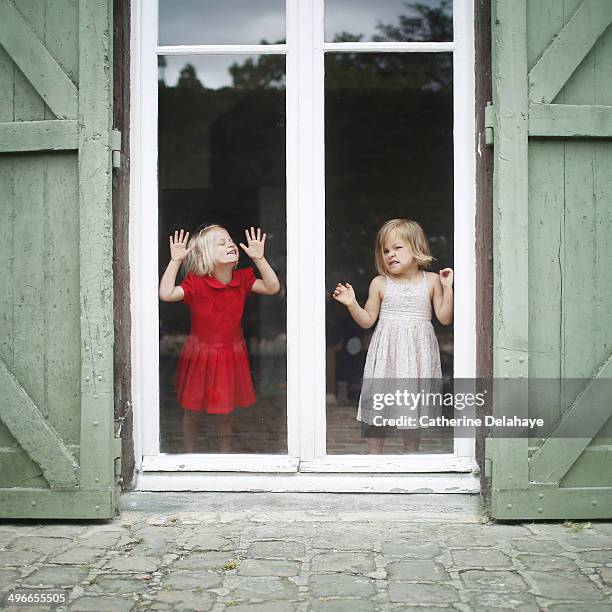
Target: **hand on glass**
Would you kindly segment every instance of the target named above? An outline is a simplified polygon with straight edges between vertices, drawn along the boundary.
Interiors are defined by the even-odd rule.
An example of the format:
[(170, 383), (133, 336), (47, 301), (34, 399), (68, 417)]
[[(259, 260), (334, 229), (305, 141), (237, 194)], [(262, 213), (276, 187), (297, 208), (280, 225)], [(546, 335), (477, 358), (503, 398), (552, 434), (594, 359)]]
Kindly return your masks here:
[(452, 268), (445, 268), (439, 271), (439, 275), (442, 286), (446, 289), (451, 289), (453, 285), (453, 281), (454, 275)]
[(261, 229), (257, 227), (257, 232), (252, 226), (249, 233), (249, 229), (245, 230), (245, 233), (248, 246), (246, 246), (240, 242), (240, 246), (249, 257), (253, 260), (262, 259), (264, 255), (264, 247), (266, 236), (266, 234), (261, 235)]
[(171, 257), (172, 261), (183, 261), (187, 255), (194, 247), (187, 248), (187, 245), (189, 236), (189, 232), (187, 232), (183, 235), (184, 230), (182, 228), (179, 235), (179, 232), (175, 230), (174, 237), (171, 235), (169, 236)]
[(356, 299), (354, 290), (352, 286), (348, 283), (343, 284), (339, 282), (333, 293), (333, 298), (344, 305), (349, 306)]

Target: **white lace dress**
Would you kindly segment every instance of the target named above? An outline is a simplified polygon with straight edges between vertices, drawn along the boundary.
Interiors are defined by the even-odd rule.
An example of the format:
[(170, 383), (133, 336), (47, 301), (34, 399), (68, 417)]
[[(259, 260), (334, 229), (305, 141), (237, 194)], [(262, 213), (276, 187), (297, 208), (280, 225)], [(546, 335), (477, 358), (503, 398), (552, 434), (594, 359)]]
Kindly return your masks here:
[[(386, 379), (385, 381), (377, 380), (368, 389), (384, 390), (386, 392), (394, 392), (398, 385), (403, 389), (407, 387), (410, 392), (424, 390), (428, 392), (441, 391), (441, 368), (439, 347), (431, 320), (432, 311), (425, 271), (423, 271), (421, 282), (415, 285), (398, 282), (387, 276), (387, 283), (380, 310), (379, 319), (369, 345), (363, 375), (364, 385), (375, 379)], [(366, 391), (362, 388), (356, 420), (372, 424), (372, 415), (381, 414), (388, 416), (408, 415), (417, 417), (424, 414), (433, 417), (442, 413), (442, 408), (417, 406), (411, 412), (404, 409), (394, 411), (386, 408), (379, 412), (371, 409), (371, 402), (362, 412), (362, 404)], [(413, 428), (411, 423), (403, 428)]]

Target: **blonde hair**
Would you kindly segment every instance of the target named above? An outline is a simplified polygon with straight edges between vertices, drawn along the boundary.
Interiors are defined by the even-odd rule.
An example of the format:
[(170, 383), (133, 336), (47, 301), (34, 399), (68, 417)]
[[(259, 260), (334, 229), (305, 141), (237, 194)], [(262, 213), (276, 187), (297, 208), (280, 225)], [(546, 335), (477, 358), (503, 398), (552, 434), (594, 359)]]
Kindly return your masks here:
[[(185, 277), (192, 272), (199, 276), (212, 274), (214, 266), (214, 230), (221, 229), (227, 231), (225, 228), (217, 224), (212, 224), (204, 227), (196, 232), (188, 241), (187, 248), (194, 247), (185, 258), (183, 262), (183, 273)], [(238, 266), (238, 262), (235, 262), (234, 269)]]
[(376, 236), (375, 245), (375, 263), (377, 271), (381, 274), (386, 274), (388, 270), (385, 260), (384, 253), (384, 247), (385, 243), (393, 232), (397, 232), (398, 237), (409, 246), (418, 264), (419, 269), (428, 267), (435, 258), (431, 255), (428, 242), (422, 227), (416, 222), (409, 219), (392, 219), (384, 224), (379, 230)]

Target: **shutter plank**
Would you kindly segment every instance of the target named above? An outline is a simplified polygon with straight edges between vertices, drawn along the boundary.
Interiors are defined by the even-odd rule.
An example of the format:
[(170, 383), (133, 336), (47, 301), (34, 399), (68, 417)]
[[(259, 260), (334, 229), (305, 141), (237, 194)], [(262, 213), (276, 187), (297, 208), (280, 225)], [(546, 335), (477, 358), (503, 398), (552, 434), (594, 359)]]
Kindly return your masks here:
[(30, 458), (40, 466), (44, 476), (51, 487), (67, 488), (77, 486), (77, 465), (74, 457), (55, 430), (44, 417), (26, 392), (6, 366), (4, 362), (0, 362), (0, 403), (3, 407), (2, 415), (3, 421), (15, 439), (28, 454)]
[(529, 135), (543, 137), (575, 137), (608, 138), (612, 137), (612, 106), (580, 105), (545, 104), (529, 104)]
[[(612, 406), (609, 400), (609, 384), (604, 380), (612, 378), (612, 357), (602, 367), (597, 376), (586, 388), (583, 392), (565, 413), (555, 431), (533, 455), (530, 464), (530, 475), (532, 480), (536, 482), (551, 482), (558, 483), (575, 463), (579, 457), (589, 445), (598, 432), (612, 415)], [(592, 434), (588, 437), (575, 437), (577, 432), (583, 433), (586, 429), (590, 429)]]
[[(45, 119), (45, 102), (36, 91), (33, 85), (19, 68), (13, 60), (14, 80), (14, 121), (22, 121), (41, 120)], [(44, 5), (36, 0), (21, 0), (18, 4), (18, 10), (38, 38), (44, 40)]]
[(12, 122), (14, 118), (14, 63), (4, 49), (0, 45), (0, 122)]
[(114, 473), (112, 451), (114, 432), (113, 348), (114, 334), (113, 324), (111, 174), (111, 126), (112, 90), (110, 9), (109, 3), (98, 0), (79, 0), (80, 59), (79, 66), (79, 113), (82, 123), (79, 135), (80, 266), (81, 354), (81, 470), (82, 486), (89, 488), (114, 487)]
[(74, 84), (51, 55), (41, 41), (32, 30), (19, 11), (7, 0), (0, 0), (0, 43), (7, 51), (14, 61), (58, 119), (69, 118), (76, 118), (78, 105), (78, 93)]
[(76, 150), (78, 146), (78, 126), (75, 120), (44, 120), (40, 121), (23, 121), (7, 123), (0, 123), (0, 153), (54, 150)]
[[(493, 376), (501, 378), (527, 377), (529, 371), (528, 354), (528, 329), (529, 323), (528, 300), (529, 293), (528, 274), (528, 237), (527, 228), (528, 206), (528, 114), (527, 103), (526, 0), (513, 2), (496, 2), (493, 17), (493, 54), (494, 102), (497, 130), (495, 138), (493, 190), (494, 194), (493, 229), (494, 261), (494, 299)], [(495, 441), (496, 460), (492, 467), (492, 482), (494, 487), (514, 489), (528, 487), (527, 439), (500, 438)], [(502, 409), (503, 398), (494, 398), (493, 413)]]
[[(9, 156), (0, 156), (0, 197), (2, 202), (3, 218), (3, 227), (6, 233), (6, 238), (0, 241), (0, 260), (6, 263), (0, 269), (0, 282), (3, 288), (0, 292), (0, 357), (12, 370), (13, 364), (14, 342), (15, 331), (14, 326), (14, 265), (14, 246), (13, 242), (15, 213), (14, 190), (13, 180), (14, 172), (14, 160)], [(4, 424), (0, 422), (0, 446), (12, 447), (16, 442)], [(10, 108), (12, 116), (12, 105)], [(0, 108), (0, 112), (4, 109)]]
[(610, 518), (610, 508), (612, 508), (612, 489), (605, 487), (581, 488), (571, 488), (547, 487), (535, 485), (528, 490), (506, 491), (499, 491), (492, 500), (491, 512), (493, 516), (502, 520), (555, 519), (583, 519), (587, 518), (598, 519), (605, 519)]
[(44, 154), (13, 157), (13, 181), (14, 215), (12, 242), (14, 260), (13, 291), (13, 323), (14, 329), (12, 371), (33, 401), (43, 413), (47, 414), (44, 402), (46, 348), (44, 330), (44, 247), (45, 241), (44, 212), (45, 208), (44, 177), (45, 162)]
[(79, 247), (77, 238), (79, 233), (78, 167), (76, 154), (66, 152), (49, 155), (46, 162), (46, 251), (45, 258), (47, 262), (44, 279), (45, 307), (45, 332), (47, 351), (46, 365), (47, 381), (45, 401), (52, 413), (53, 423), (67, 444), (79, 444), (80, 426), (80, 353), (79, 272), (76, 264), (79, 260)]
[(536, 64), (529, 73), (529, 100), (540, 103), (551, 103), (612, 21), (612, 3), (608, 0), (584, 0), (570, 20), (553, 41)]

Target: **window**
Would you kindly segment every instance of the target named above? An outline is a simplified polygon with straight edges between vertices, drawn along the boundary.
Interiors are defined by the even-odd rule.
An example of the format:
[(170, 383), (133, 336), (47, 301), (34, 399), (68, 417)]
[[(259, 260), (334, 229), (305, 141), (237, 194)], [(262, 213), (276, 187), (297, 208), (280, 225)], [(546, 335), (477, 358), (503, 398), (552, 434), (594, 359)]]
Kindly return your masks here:
[[(433, 271), (449, 266), (455, 268), (455, 326), (435, 325), (444, 376), (474, 377), (474, 240), (473, 45), (471, 0), (439, 0), (370, 2), (359, 0), (161, 1), (136, 4), (140, 38), (136, 85), (139, 96), (132, 136), (140, 154), (134, 173), (132, 222), (136, 238), (133, 268), (136, 321), (137, 389), (142, 406), (144, 469), (207, 469), (259, 471), (414, 471), (471, 469), (473, 440), (453, 440), (452, 432), (430, 431), (424, 435), (418, 452), (405, 452), (401, 438), (388, 438), (382, 457), (372, 456), (355, 416), (365, 356), (373, 330), (361, 330), (330, 294), (338, 281), (351, 281), (363, 306), (374, 270), (373, 250), (376, 231), (385, 220), (398, 217), (414, 218), (424, 227), (435, 259)], [(157, 282), (168, 262), (168, 233), (181, 226), (191, 230), (209, 221), (221, 223), (239, 243), (246, 227), (261, 226), (268, 234), (266, 255), (283, 284), (280, 295), (249, 297), (243, 322), (257, 399), (254, 407), (233, 412), (233, 445), (222, 447), (212, 418), (205, 414), (194, 450), (186, 453), (181, 410), (172, 383), (176, 360), (189, 330), (188, 310), (182, 303), (156, 304)], [(253, 265), (242, 252), (239, 265)], [(160, 384), (143, 383), (156, 376)], [(158, 325), (159, 336), (149, 333)]]

